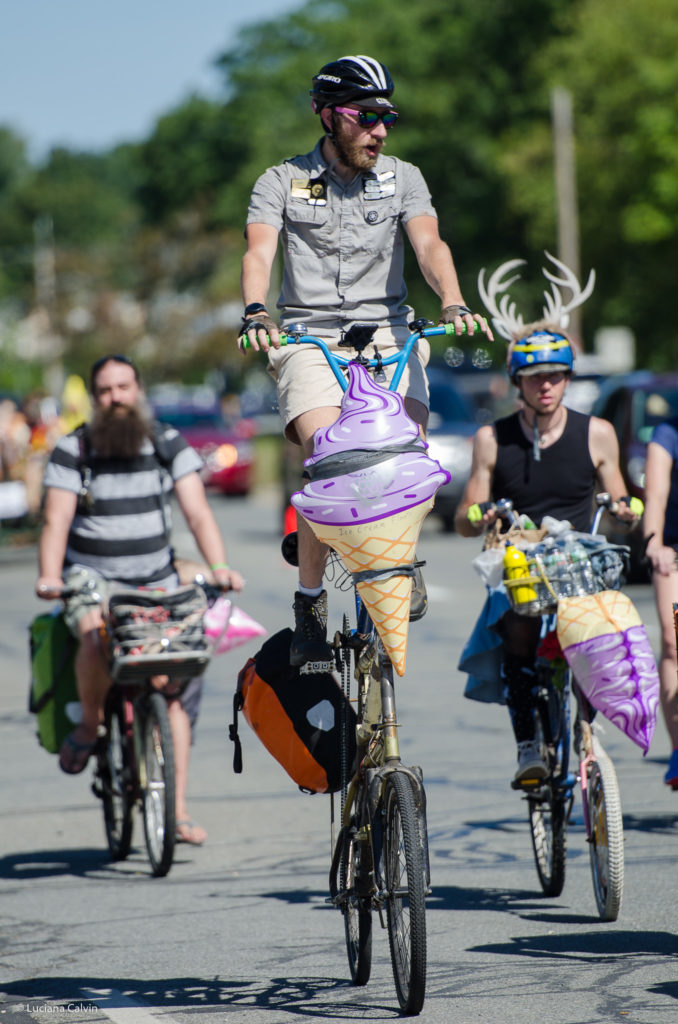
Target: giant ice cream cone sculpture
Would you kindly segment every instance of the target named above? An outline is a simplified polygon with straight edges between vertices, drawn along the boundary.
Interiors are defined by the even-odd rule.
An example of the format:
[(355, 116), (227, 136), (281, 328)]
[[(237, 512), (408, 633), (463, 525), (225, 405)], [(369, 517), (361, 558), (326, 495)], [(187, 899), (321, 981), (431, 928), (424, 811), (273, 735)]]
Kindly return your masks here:
[(340, 415), (332, 426), (315, 432), (314, 455), (304, 463), (312, 481), (292, 497), (292, 503), (309, 524), (318, 538), (335, 550), (354, 577), (361, 595), (398, 675), (404, 675), (412, 583), (410, 573), (421, 526), (439, 487), (451, 479), (436, 461), (429, 458), (415, 423), (406, 415), (400, 396), (376, 385), (364, 369), (352, 363), (348, 389), (344, 395)]

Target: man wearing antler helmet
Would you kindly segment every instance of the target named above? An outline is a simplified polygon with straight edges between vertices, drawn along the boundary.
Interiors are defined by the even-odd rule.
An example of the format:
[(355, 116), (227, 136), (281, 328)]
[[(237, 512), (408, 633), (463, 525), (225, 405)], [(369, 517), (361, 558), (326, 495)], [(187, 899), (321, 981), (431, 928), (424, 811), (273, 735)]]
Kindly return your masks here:
[[(439, 234), (437, 217), (421, 172), (415, 166), (383, 152), (388, 136), (400, 116), (391, 98), (395, 87), (388, 69), (373, 57), (345, 56), (324, 65), (312, 79), (311, 106), (324, 133), (313, 151), (268, 169), (255, 184), (249, 206), (246, 230), (247, 247), (242, 266), (243, 320), (241, 334), (254, 348), (269, 352), (269, 368), (277, 382), (279, 407), (287, 437), (311, 456), (314, 433), (336, 421), (342, 392), (321, 352), (310, 344), (280, 349), (279, 327), (266, 308), (272, 269), (280, 237), (283, 251), (282, 287), (278, 303), (282, 330), (300, 322), (335, 349), (344, 330), (357, 321), (378, 326), (365, 357), (388, 357), (404, 346), (412, 317), (403, 275), (404, 233), (412, 246), (424, 277), (441, 301), (440, 322), (454, 323), (456, 332), (473, 329), (477, 319), (491, 338), (487, 324), (465, 305), (450, 250)], [(299, 585), (294, 602), (296, 628), (291, 648), (292, 665), (329, 660), (331, 652), (326, 640), (327, 596), (321, 586), (327, 550), (299, 516)], [(409, 416), (424, 430), (428, 415), (428, 391), (425, 369), (429, 354), (428, 341), (419, 339), (399, 386)]]
[[(596, 488), (606, 491), (619, 503), (619, 518), (631, 522), (638, 518), (629, 508), (619, 462), (619, 445), (610, 422), (567, 409), (563, 401), (576, 361), (571, 341), (565, 332), (569, 312), (590, 296), (596, 278), (592, 271), (584, 291), (570, 269), (546, 253), (563, 276), (559, 277), (546, 267), (543, 272), (552, 285), (541, 321), (526, 326), (505, 293), (514, 279), (507, 281), (501, 279), (524, 261), (514, 260), (501, 265), (484, 286), (484, 270), (479, 275), (479, 292), (499, 333), (508, 341), (507, 371), (520, 396), (520, 411), (480, 428), (475, 435), (471, 473), (455, 518), (456, 529), (463, 536), (476, 537), (494, 523), (497, 513), (491, 508), (482, 515), (480, 505), (503, 498), (512, 500), (514, 508), (539, 525), (545, 515), (570, 522), (575, 531), (589, 531)], [(534, 664), (541, 619), (521, 616), (510, 609), (507, 602), (495, 604), (492, 626), (499, 638), (503, 689), (518, 746), (518, 766), (513, 783), (527, 777), (544, 777), (547, 771), (540, 746), (536, 741), (533, 711)], [(478, 653), (469, 641), (459, 667), (468, 671)], [(560, 290), (566, 286), (571, 292), (570, 302), (564, 303)], [(467, 695), (476, 696), (468, 686)]]

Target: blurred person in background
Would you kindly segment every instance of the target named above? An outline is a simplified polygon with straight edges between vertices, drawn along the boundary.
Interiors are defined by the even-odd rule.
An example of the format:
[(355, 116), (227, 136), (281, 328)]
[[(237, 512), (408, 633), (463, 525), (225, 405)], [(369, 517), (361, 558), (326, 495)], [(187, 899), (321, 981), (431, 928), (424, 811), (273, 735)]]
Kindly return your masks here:
[(672, 750), (669, 765), (663, 781), (673, 789), (678, 790), (678, 672), (673, 604), (678, 602), (678, 567), (676, 561), (678, 550), (678, 419), (673, 419), (655, 427), (647, 450), (645, 496), (645, 508), (643, 524), (647, 558), (650, 564), (661, 635), (661, 649), (659, 663), (661, 706)]
[[(109, 355), (95, 362), (90, 376), (94, 407), (92, 419), (84, 431), (76, 430), (59, 439), (48, 462), (44, 480), (46, 490), (44, 522), (39, 545), (39, 577), (35, 586), (38, 597), (49, 600), (59, 598), (64, 584), (91, 579), (95, 589), (65, 599), (65, 620), (79, 642), (75, 666), (83, 720), (65, 740), (59, 755), (60, 768), (69, 775), (83, 772), (96, 745), (106, 696), (112, 682), (100, 644), (103, 605), (111, 591), (123, 587), (150, 587), (171, 590), (179, 585), (170, 538), (169, 492), (173, 492), (215, 583), (240, 591), (243, 577), (227, 565), (223, 541), (199, 474), (203, 461), (174, 429), (153, 422), (135, 364), (124, 355)], [(168, 709), (175, 753), (177, 840), (200, 845), (207, 837), (206, 831), (191, 820), (185, 804), (191, 736), (191, 715), (195, 719), (202, 679), (177, 697), (168, 696)]]

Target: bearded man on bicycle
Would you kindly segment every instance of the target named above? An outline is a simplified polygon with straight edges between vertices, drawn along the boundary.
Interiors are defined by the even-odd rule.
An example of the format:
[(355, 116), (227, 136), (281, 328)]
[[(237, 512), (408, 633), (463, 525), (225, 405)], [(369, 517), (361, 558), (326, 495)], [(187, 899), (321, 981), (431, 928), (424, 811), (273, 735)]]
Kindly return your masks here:
[[(450, 250), (439, 236), (437, 217), (422, 175), (415, 166), (383, 153), (387, 135), (400, 117), (391, 97), (395, 87), (387, 67), (369, 56), (346, 56), (324, 65), (312, 80), (311, 107), (319, 117), (324, 134), (312, 152), (268, 169), (255, 183), (249, 206), (246, 230), (247, 249), (242, 263), (243, 323), (241, 332), (255, 349), (269, 352), (269, 369), (277, 381), (279, 405), (286, 436), (311, 456), (314, 432), (336, 421), (342, 393), (320, 350), (312, 346), (296, 346), (280, 351), (279, 328), (265, 307), (278, 240), (282, 238), (284, 265), (279, 305), (281, 329), (300, 322), (335, 348), (345, 328), (356, 321), (378, 325), (366, 358), (391, 355), (404, 345), (412, 315), (403, 276), (403, 227), (413, 247), (423, 276), (442, 301), (441, 322), (454, 322), (458, 333), (473, 328), (474, 315), (464, 303)], [(327, 595), (321, 586), (327, 551), (299, 516), (299, 586), (294, 603), (296, 626), (291, 649), (291, 664), (329, 660), (330, 650), (326, 641)], [(421, 338), (399, 386), (408, 413), (424, 432), (428, 416), (428, 387), (424, 369), (429, 357), (428, 343)], [(422, 582), (413, 595), (412, 619), (424, 613), (425, 595)]]
[[(243, 584), (241, 575), (227, 566), (223, 541), (199, 475), (203, 461), (173, 428), (153, 423), (135, 364), (124, 355), (108, 355), (94, 363), (90, 374), (94, 411), (91, 423), (59, 439), (46, 467), (44, 523), (39, 544), (39, 577), (36, 584), (37, 597), (49, 600), (59, 598), (63, 586), (75, 581), (92, 580), (92, 589), (65, 599), (65, 620), (79, 642), (74, 666), (83, 719), (65, 741), (58, 756), (61, 769), (69, 775), (83, 772), (95, 747), (111, 678), (100, 644), (103, 603), (112, 590), (127, 587), (177, 588), (179, 581), (170, 544), (169, 493), (172, 489), (196, 542), (217, 583), (239, 591)], [(199, 696), (192, 682), (181, 700), (172, 700), (168, 708), (175, 752), (177, 812), (177, 839), (195, 843), (203, 842), (207, 833), (188, 819), (185, 803), (191, 728), (185, 705), (192, 711)]]
[[(509, 499), (517, 512), (525, 514), (538, 526), (545, 515), (570, 522), (575, 530), (583, 532), (590, 530), (595, 489), (607, 491), (620, 505), (618, 517), (631, 523), (639, 517), (629, 510), (620, 467), (618, 441), (610, 422), (569, 409), (562, 403), (575, 365), (571, 341), (561, 328), (544, 321), (525, 327), (520, 324), (509, 345), (507, 365), (509, 377), (518, 390), (521, 410), (480, 428), (475, 435), (471, 473), (455, 517), (455, 527), (461, 536), (477, 537), (497, 519), (493, 509), (469, 517), (469, 510), (486, 502)], [(491, 604), (461, 656), (459, 668), (472, 674), (465, 695), (483, 700), (506, 700), (518, 748), (518, 765), (513, 784), (525, 778), (544, 778), (548, 770), (535, 735), (533, 688), (536, 682), (534, 667), (541, 619), (523, 616), (510, 609), (505, 593), (503, 599)], [(492, 692), (492, 660), (482, 648), (483, 640), (493, 645), (491, 653), (499, 655), (501, 679)]]

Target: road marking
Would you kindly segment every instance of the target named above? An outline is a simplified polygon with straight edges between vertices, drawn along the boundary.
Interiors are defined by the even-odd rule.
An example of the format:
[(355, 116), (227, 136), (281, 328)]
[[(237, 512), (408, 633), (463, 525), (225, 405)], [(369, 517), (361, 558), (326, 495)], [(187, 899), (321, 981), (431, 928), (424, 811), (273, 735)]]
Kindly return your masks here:
[(106, 989), (102, 990), (89, 988), (84, 990), (91, 994), (92, 1000), (113, 1024), (157, 1024), (158, 1018), (146, 1007), (127, 997), (117, 990)]

